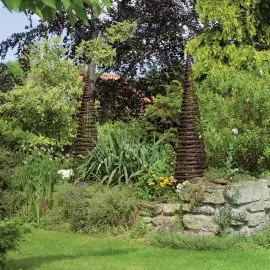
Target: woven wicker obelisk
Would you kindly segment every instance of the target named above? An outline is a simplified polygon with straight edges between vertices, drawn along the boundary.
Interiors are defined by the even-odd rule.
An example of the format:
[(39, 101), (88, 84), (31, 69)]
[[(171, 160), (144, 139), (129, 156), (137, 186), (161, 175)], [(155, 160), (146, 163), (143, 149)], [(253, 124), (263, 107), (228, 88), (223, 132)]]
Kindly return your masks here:
[(75, 158), (83, 158), (90, 151), (96, 146), (97, 136), (96, 121), (96, 117), (94, 105), (94, 84), (92, 72), (91, 68), (91, 64), (89, 64), (87, 70), (85, 78), (85, 84), (84, 91), (82, 97), (81, 105), (78, 117), (78, 125), (76, 138), (75, 145)]
[(191, 181), (195, 178), (203, 176), (203, 174), (206, 168), (206, 161), (203, 141), (198, 131), (199, 113), (198, 99), (195, 92), (195, 88), (193, 84), (192, 76), (191, 61), (190, 56), (188, 56), (186, 62), (184, 74), (183, 87), (183, 91), (182, 108), (180, 116), (179, 135), (178, 145), (176, 151), (175, 178), (178, 184), (188, 180)]

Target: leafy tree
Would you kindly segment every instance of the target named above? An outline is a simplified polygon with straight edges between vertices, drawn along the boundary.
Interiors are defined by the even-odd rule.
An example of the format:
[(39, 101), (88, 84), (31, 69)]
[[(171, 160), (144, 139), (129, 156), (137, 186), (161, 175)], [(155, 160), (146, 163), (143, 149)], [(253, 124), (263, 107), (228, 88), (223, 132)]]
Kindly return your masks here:
[(9, 70), (14, 77), (15, 81), (17, 85), (21, 85), (25, 82), (26, 76), (26, 74), (21, 67), (19, 62), (17, 61), (9, 61), (5, 64), (7, 65)]
[(52, 19), (56, 15), (57, 11), (65, 10), (71, 23), (74, 24), (78, 18), (85, 23), (88, 21), (87, 14), (84, 8), (85, 5), (90, 5), (95, 11), (98, 15), (101, 11), (103, 6), (110, 7), (110, 0), (78, 0), (74, 1), (70, 0), (38, 0), (34, 1), (30, 0), (0, 0), (8, 10), (13, 11), (21, 11), (26, 12), (30, 9), (32, 11), (40, 17), (45, 20)]
[(196, 9), (199, 15), (201, 21), (204, 25), (205, 30), (203, 34), (199, 35), (188, 44), (188, 49), (195, 58), (196, 62), (195, 69), (197, 76), (214, 69), (219, 70), (224, 64), (233, 67), (247, 70), (264, 66), (264, 63), (269, 63), (270, 59), (270, 22), (269, 18), (270, 8), (270, 4), (268, 0), (228, 0), (206, 1), (198, 0), (196, 4)]
[(0, 108), (0, 136), (3, 142), (13, 145), (17, 145), (26, 147), (38, 145), (53, 145), (62, 146), (71, 144), (76, 132), (75, 116), (78, 105), (78, 98), (81, 93), (81, 88), (78, 83), (77, 78), (79, 73), (77, 68), (64, 58), (64, 49), (60, 42), (60, 38), (51, 40), (46, 40), (42, 43), (33, 45), (30, 49), (29, 57), (31, 66), (26, 84), (22, 86), (18, 87), (4, 95), (5, 103)]
[(198, 21), (193, 5), (194, 1), (186, 0), (177, 1), (171, 0), (162, 1), (158, 0), (150, 0), (146, 1), (136, 0), (113, 0), (111, 7), (107, 12), (106, 16), (102, 16), (93, 18), (90, 7), (85, 8), (89, 18), (87, 26), (80, 20), (74, 25), (69, 23), (66, 12), (59, 12), (53, 21), (49, 21), (48, 24), (40, 23), (37, 27), (29, 29), (23, 33), (16, 33), (0, 44), (0, 56), (5, 57), (6, 53), (9, 48), (18, 46), (18, 56), (25, 50), (24, 46), (29, 44), (35, 40), (51, 34), (60, 35), (64, 37), (64, 44), (67, 51), (67, 55), (72, 59), (75, 55), (75, 48), (83, 40), (88, 40), (93, 38), (96, 34), (102, 35), (107, 27), (117, 22), (121, 22), (125, 20), (132, 21), (136, 21), (137, 27), (133, 30), (133, 34), (131, 38), (123, 42), (118, 42), (114, 43), (113, 47), (116, 53), (116, 57), (113, 66), (109, 68), (118, 72), (125, 77), (135, 76), (139, 73), (144, 74), (152, 70), (169, 69), (179, 63), (183, 56), (183, 49), (187, 39), (195, 35), (201, 31), (201, 26)]

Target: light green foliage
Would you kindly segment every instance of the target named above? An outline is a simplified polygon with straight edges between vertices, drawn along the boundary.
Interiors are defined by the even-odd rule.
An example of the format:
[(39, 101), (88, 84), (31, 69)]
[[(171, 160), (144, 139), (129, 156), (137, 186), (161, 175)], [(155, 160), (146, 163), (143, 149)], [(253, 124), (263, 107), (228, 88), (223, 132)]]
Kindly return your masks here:
[(26, 78), (26, 74), (21, 67), (18, 61), (10, 61), (5, 64), (7, 65), (9, 70), (12, 74), (14, 77), (16, 84), (23, 84), (25, 82)]
[[(62, 44), (61, 37), (55, 38), (42, 40), (41, 42), (35, 43), (29, 47), (30, 53), (22, 56), (29, 60), (30, 65), (30, 69), (28, 81), (33, 84), (37, 84), (41, 86), (48, 87), (63, 86), (62, 91), (66, 91), (73, 88), (77, 88), (78, 83), (77, 79), (79, 72), (77, 68), (68, 61), (65, 57), (65, 49)], [(73, 90), (76, 91), (77, 89)]]
[(78, 98), (82, 91), (82, 87), (77, 81), (77, 77), (79, 73), (77, 68), (64, 58), (65, 51), (58, 38), (50, 40), (44, 40), (43, 43), (32, 45), (29, 56), (30, 63), (30, 70), (26, 84), (11, 91), (3, 95), (5, 102), (0, 108), (0, 123), (1, 121), (0, 135), (6, 143), (16, 144), (25, 148), (36, 145), (56, 145), (61, 146), (71, 144), (76, 132), (76, 125), (74, 119), (76, 113), (76, 109), (79, 105)]
[(111, 66), (116, 56), (116, 50), (113, 46), (114, 43), (119, 42), (123, 42), (127, 40), (131, 36), (133, 28), (137, 25), (128, 21), (123, 21), (125, 22), (120, 22), (106, 29), (103, 37), (100, 36), (94, 39), (86, 41), (84, 39), (76, 49), (76, 57), (85, 57), (89, 60), (99, 65), (107, 66)]
[(0, 224), (0, 268), (1, 270), (4, 266), (5, 260), (4, 262), (6, 252), (13, 249), (17, 248), (18, 244), (22, 237), (21, 232), (18, 226), (14, 223), (5, 221), (1, 221)]
[(34, 220), (39, 224), (41, 216), (48, 211), (51, 204), (52, 194), (54, 184), (56, 184), (60, 177), (57, 173), (59, 169), (63, 169), (63, 161), (54, 156), (53, 152), (45, 152), (35, 151), (30, 155), (26, 156), (22, 165), (16, 167), (13, 177), (13, 187), (24, 192), (27, 196), (27, 206), (31, 209)]
[(270, 61), (270, 29), (269, 16), (270, 6), (268, 1), (264, 0), (226, 0), (208, 1), (198, 0), (196, 4), (196, 9), (205, 28), (205, 32), (189, 42), (187, 49), (197, 61), (194, 67), (196, 78), (205, 72), (217, 70), (224, 64), (239, 68), (246, 69), (256, 68)]
[(144, 126), (144, 122), (143, 124), (139, 119), (133, 119), (127, 122), (118, 121), (114, 122), (107, 122), (103, 124), (98, 126), (98, 134), (99, 138), (107, 137), (105, 136), (108, 134), (112, 134), (110, 135), (116, 136), (120, 135), (121, 136), (125, 134), (125, 133), (132, 134), (133, 138), (139, 141), (146, 142), (147, 142), (147, 131)]
[(111, 45), (107, 43), (106, 39), (102, 37), (98, 37), (95, 39), (87, 41), (83, 40), (77, 48), (76, 50), (76, 54), (78, 57), (83, 55), (88, 59), (90, 59), (96, 63), (106, 66), (111, 66), (116, 55), (116, 49), (114, 49)]
[(106, 29), (105, 33), (104, 34), (105, 37), (110, 44), (113, 44), (117, 42), (124, 42), (129, 39), (132, 34), (133, 30), (137, 27), (136, 22), (124, 21), (120, 22), (118, 22), (110, 27)]
[[(209, 161), (209, 165), (223, 167), (229, 160), (231, 165), (230, 169), (238, 168), (245, 171), (256, 172), (265, 169), (269, 166), (269, 157), (267, 154), (267, 147), (269, 147), (270, 111), (269, 95), (270, 83), (269, 77), (261, 77), (251, 72), (238, 71), (232, 68), (228, 68), (224, 67), (222, 70), (211, 73), (203, 82), (198, 85), (198, 94), (200, 99), (201, 121), (201, 128), (203, 131), (207, 154)], [(238, 134), (234, 135), (231, 130), (235, 128), (238, 130)]]
[(27, 12), (29, 9), (35, 13), (40, 17), (45, 20), (49, 19), (53, 19), (53, 18), (57, 12), (63, 9), (67, 12), (68, 18), (71, 24), (75, 24), (78, 19), (82, 20), (86, 25), (88, 21), (87, 13), (85, 9), (84, 10), (84, 5), (88, 5), (92, 6), (94, 10), (97, 14), (101, 13), (103, 7), (110, 8), (111, 0), (78, 0), (74, 1), (70, 0), (35, 0), (34, 2), (31, 0), (1, 0), (5, 7), (6, 7), (11, 11), (20, 11)]

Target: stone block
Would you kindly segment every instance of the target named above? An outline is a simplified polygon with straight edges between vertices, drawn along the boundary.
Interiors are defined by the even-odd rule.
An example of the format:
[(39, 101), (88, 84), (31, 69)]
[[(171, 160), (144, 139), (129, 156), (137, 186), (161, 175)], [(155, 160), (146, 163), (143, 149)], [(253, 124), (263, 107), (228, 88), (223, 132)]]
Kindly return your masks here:
[(267, 221), (267, 215), (266, 217), (265, 212), (258, 212), (256, 213), (250, 213), (249, 215), (248, 226), (251, 227), (255, 227), (259, 225), (260, 224), (266, 223)]
[(269, 192), (267, 183), (264, 179), (260, 181), (254, 182), (248, 181), (250, 182), (238, 183), (230, 186), (226, 188), (225, 195), (227, 200), (232, 203), (235, 204), (241, 204), (253, 202), (261, 200), (269, 200)]
[(243, 226), (241, 227), (237, 227), (231, 228), (231, 234), (240, 235), (251, 235), (254, 231), (253, 232), (252, 228), (250, 228), (247, 226)]
[(182, 211), (187, 212), (201, 214), (210, 215), (214, 215), (216, 211), (214, 207), (210, 205), (205, 205), (196, 207), (192, 207), (192, 205), (190, 204), (183, 204), (182, 207)]
[(200, 231), (208, 232), (213, 233), (217, 233), (219, 229), (218, 225), (215, 223), (212, 216), (198, 215), (187, 214), (183, 216), (183, 223), (185, 228), (189, 230)]
[(218, 204), (222, 204), (226, 202), (225, 200), (224, 193), (225, 187), (211, 187), (213, 188), (208, 188), (205, 192), (203, 203)]
[(159, 205), (161, 209), (164, 216), (173, 216), (177, 214), (179, 214), (180, 209), (181, 205), (179, 204), (166, 204), (164, 203)]
[(173, 225), (177, 220), (178, 216), (171, 217), (167, 216), (158, 216), (154, 218), (153, 218), (151, 222), (155, 227), (163, 228), (165, 229)]
[(248, 212), (245, 210), (236, 209), (232, 209), (231, 212), (231, 225), (238, 226), (246, 224), (248, 221), (249, 215), (248, 217)]
[(140, 216), (149, 217), (154, 217), (160, 215), (162, 212), (162, 210), (159, 204), (141, 204), (139, 207), (139, 214)]
[(255, 212), (259, 212), (263, 211), (268, 208), (269, 208), (269, 201), (258, 201), (256, 202), (252, 202), (247, 205), (246, 208), (248, 211), (253, 213)]

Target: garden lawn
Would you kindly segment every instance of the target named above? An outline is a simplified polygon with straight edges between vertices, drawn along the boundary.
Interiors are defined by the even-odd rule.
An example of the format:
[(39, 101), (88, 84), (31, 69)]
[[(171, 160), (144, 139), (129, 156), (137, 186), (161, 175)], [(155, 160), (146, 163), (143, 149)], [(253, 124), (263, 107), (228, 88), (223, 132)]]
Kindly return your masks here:
[(16, 270), (17, 269), (45, 269), (56, 270), (61, 269), (65, 270), (72, 269), (76, 270), (93, 269), (126, 269), (130, 270), (151, 269), (184, 269), (202, 269), (229, 270), (270, 269), (270, 250), (252, 250), (227, 252), (221, 251), (194, 251), (176, 250), (165, 248), (157, 248), (118, 240), (97, 238), (65, 232), (37, 231), (26, 236), (24, 242), (22, 242), (18, 251), (8, 253), (8, 269)]

